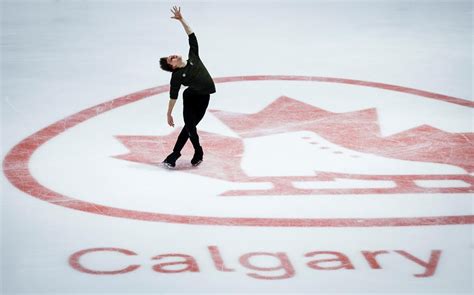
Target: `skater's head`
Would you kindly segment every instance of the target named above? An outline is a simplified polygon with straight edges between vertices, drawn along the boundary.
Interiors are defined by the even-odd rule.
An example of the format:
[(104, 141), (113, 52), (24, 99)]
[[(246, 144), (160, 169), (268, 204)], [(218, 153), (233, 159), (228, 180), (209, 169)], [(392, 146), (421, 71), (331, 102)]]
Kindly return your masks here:
[(182, 56), (176, 55), (171, 55), (167, 57), (162, 57), (160, 60), (160, 68), (166, 71), (172, 72), (178, 68), (183, 67), (184, 61), (183, 63)]

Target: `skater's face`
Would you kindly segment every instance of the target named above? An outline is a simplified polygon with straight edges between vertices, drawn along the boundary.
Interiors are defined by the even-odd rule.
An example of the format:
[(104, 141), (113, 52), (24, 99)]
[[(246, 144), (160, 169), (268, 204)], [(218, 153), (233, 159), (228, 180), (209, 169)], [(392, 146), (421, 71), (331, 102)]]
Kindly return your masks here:
[(178, 67), (182, 62), (182, 57), (178, 55), (171, 55), (167, 57), (167, 63), (174, 69)]

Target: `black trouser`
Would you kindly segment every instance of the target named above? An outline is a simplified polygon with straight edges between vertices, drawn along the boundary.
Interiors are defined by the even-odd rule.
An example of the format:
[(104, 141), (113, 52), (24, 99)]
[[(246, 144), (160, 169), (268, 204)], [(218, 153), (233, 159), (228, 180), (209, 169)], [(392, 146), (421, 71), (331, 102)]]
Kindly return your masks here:
[(210, 94), (199, 94), (188, 88), (183, 92), (183, 114), (185, 125), (179, 135), (173, 151), (179, 153), (182, 149), (186, 143), (189, 137), (195, 150), (199, 149), (201, 148), (197, 131), (196, 127), (201, 120), (204, 116), (209, 103), (210, 98)]

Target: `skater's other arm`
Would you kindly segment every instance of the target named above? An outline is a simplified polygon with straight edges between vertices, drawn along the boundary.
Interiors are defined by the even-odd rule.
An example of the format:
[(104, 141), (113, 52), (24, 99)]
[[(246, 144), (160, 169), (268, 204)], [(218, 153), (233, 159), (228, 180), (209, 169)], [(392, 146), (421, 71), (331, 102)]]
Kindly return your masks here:
[(172, 115), (172, 112), (178, 98), (179, 91), (181, 86), (178, 76), (174, 73), (173, 73), (170, 80), (170, 90), (169, 94), (170, 100), (169, 100), (167, 116), (168, 124), (172, 127), (174, 127), (174, 123)]
[(193, 31), (183, 18), (181, 14), (180, 7), (176, 7), (175, 5), (171, 11), (174, 15), (174, 16), (170, 17), (176, 19), (181, 22), (182, 25), (187, 34), (187, 35), (191, 35), (193, 32)]
[(173, 118), (172, 113), (174, 106), (175, 105), (177, 100), (175, 99), (170, 98), (168, 106), (167, 118), (168, 124), (169, 126), (174, 127), (174, 122)]

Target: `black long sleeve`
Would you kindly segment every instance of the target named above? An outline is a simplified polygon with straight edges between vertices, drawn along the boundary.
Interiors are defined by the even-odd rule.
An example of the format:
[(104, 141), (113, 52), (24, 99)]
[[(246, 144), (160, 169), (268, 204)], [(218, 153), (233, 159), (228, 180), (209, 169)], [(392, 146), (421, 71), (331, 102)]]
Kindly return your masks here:
[(189, 41), (190, 50), (189, 51), (189, 57), (191, 54), (195, 54), (197, 56), (199, 56), (198, 44), (197, 39), (195, 33), (191, 33), (193, 34), (188, 35)]
[(211, 76), (202, 62), (199, 56), (198, 42), (195, 33), (189, 34), (189, 57), (187, 61), (187, 65), (183, 68), (179, 68), (173, 72), (170, 82), (170, 99), (177, 99), (181, 85), (187, 86), (197, 93), (206, 94), (211, 94), (216, 92), (215, 85)]

